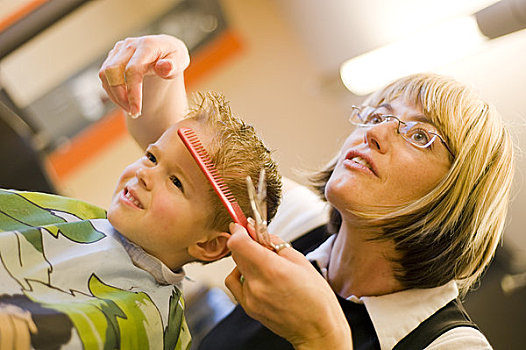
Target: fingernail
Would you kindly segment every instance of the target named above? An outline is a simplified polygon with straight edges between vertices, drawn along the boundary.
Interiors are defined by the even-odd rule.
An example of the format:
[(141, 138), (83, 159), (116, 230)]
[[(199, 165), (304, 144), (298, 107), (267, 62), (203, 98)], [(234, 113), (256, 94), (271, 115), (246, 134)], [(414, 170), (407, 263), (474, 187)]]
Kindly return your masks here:
[(172, 74), (175, 70), (176, 66), (170, 61), (168, 61), (168, 65), (169, 69), (167, 71), (166, 75), (168, 75)]

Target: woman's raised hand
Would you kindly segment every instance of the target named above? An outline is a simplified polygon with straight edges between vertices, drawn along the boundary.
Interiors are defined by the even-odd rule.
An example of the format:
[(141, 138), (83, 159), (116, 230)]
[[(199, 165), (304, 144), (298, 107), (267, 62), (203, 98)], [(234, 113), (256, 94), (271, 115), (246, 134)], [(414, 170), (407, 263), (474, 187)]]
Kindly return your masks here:
[(182, 74), (189, 64), (190, 60), (186, 45), (180, 39), (167, 35), (151, 35), (135, 38), (130, 38), (117, 42), (114, 47), (109, 53), (99, 72), (99, 77), (110, 99), (126, 111), (132, 116), (137, 116), (141, 114), (143, 101), (143, 84), (145, 77), (150, 76), (159, 81), (165, 79), (173, 79)]
[[(236, 299), (249, 315), (262, 323), (274, 332), (291, 342), (296, 349), (351, 349), (352, 345), (350, 329), (335, 295), (330, 286), (302, 254), (292, 248), (285, 248), (276, 253), (262, 246), (251, 239), (245, 229), (241, 225), (231, 224), (231, 235), (228, 244), (237, 267), (227, 276), (225, 283)], [(282, 242), (278, 237), (272, 236), (274, 245)]]

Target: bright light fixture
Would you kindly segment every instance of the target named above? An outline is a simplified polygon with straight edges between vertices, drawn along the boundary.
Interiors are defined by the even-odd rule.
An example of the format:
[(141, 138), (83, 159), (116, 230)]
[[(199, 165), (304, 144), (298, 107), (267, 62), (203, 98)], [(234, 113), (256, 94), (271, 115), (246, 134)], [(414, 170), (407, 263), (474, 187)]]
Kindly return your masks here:
[(484, 42), (488, 40), (480, 31), (474, 16), (467, 16), (458, 18), (399, 41), (366, 53), (348, 60), (341, 66), (340, 71), (341, 78), (345, 86), (352, 92), (358, 95), (366, 95), (401, 77), (409, 74), (428, 71), (474, 52)]

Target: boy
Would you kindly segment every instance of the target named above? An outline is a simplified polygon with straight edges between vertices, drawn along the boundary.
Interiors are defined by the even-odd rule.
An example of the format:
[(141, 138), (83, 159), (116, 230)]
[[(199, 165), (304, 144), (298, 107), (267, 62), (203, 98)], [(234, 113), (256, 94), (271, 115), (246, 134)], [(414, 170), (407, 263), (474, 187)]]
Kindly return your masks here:
[(201, 103), (184, 118), (167, 129), (157, 141), (147, 147), (144, 156), (126, 168), (120, 178), (108, 212), (86, 203), (58, 196), (26, 192), (0, 191), (0, 255), (3, 265), (0, 270), (0, 347), (58, 347), (65, 345), (75, 348), (189, 348), (190, 338), (183, 315), (184, 302), (177, 286), (184, 276), (181, 267), (191, 261), (214, 261), (228, 254), (227, 247), (229, 216), (177, 134), (177, 129), (184, 126), (195, 130), (244, 212), (249, 216), (251, 212), (245, 182), (246, 175), (256, 178), (262, 166), (266, 169), (268, 189), (268, 217), (275, 215), (280, 196), (281, 181), (269, 152), (257, 137), (252, 127), (231, 116), (230, 109), (221, 96), (212, 93), (201, 96)]

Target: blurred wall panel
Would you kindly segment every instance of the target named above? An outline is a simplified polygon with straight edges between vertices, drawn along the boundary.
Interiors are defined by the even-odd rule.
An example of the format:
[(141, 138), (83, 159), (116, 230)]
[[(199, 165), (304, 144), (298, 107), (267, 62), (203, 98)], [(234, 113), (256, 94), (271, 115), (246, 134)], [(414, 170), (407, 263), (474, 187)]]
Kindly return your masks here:
[(148, 1), (148, 7), (143, 0), (107, 0), (89, 2), (81, 8), (51, 27), (36, 38), (1, 61), (0, 70), (0, 78), (3, 86), (20, 108), (25, 107), (48, 91), (109, 50), (115, 42), (144, 26), (179, 1), (175, 0), (156, 0)]

